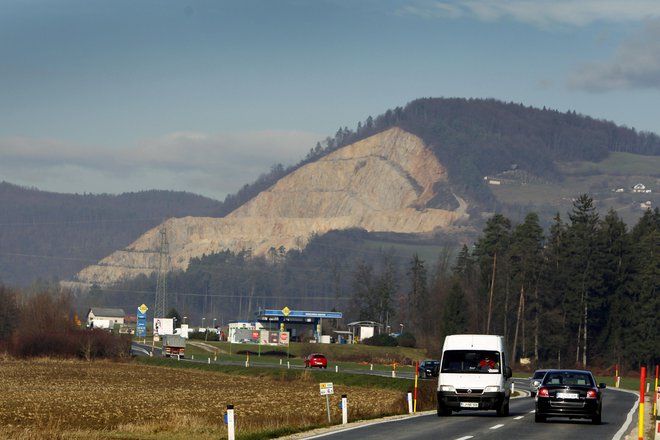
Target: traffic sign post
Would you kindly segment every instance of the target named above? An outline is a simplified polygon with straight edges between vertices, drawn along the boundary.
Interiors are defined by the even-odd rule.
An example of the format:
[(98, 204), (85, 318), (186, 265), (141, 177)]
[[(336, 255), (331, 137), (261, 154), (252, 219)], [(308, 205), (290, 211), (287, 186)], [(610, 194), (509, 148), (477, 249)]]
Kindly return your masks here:
[(329, 400), (329, 395), (334, 393), (333, 383), (320, 383), (320, 393), (321, 395), (325, 395), (326, 399), (326, 403), (328, 419), (328, 422), (331, 423), (331, 418)]

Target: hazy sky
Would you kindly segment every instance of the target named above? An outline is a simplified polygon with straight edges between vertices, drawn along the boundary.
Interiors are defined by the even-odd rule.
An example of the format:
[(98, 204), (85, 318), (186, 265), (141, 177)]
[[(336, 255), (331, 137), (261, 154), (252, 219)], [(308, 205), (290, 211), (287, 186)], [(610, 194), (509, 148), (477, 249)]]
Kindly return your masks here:
[(116, 193), (154, 189), (183, 190), (222, 200), (278, 163), (288, 166), (298, 162), (320, 141), (345, 126), (354, 129), (358, 122), (421, 97), (461, 97), (490, 98), (579, 113), (660, 134), (660, 1), (656, 0), (410, 0), (0, 0), (0, 180), (50, 191), (74, 193)]

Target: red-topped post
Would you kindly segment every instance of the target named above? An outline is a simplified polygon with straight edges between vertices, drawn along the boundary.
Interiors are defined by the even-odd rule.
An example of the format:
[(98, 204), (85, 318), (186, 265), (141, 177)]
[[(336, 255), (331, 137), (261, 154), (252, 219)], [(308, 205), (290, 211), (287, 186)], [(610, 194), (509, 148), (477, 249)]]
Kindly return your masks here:
[(638, 440), (644, 440), (644, 407), (645, 393), (646, 371), (646, 367), (642, 365), (640, 376), (640, 399), (639, 406), (638, 429)]

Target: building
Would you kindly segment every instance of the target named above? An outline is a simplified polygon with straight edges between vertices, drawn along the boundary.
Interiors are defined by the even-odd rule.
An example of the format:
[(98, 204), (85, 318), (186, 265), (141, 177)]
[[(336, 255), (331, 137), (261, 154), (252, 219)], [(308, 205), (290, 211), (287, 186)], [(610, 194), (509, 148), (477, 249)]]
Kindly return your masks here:
[(98, 328), (113, 329), (116, 324), (124, 325), (125, 321), (125, 313), (123, 309), (117, 308), (108, 308), (94, 307), (89, 309), (87, 316), (87, 328)]
[(257, 321), (261, 322), (265, 328), (276, 330), (289, 332), (292, 341), (299, 341), (304, 342), (311, 341), (323, 343), (328, 343), (332, 341), (330, 335), (322, 335), (322, 320), (340, 320), (343, 316), (341, 312), (327, 311), (310, 311), (292, 310), (286, 307), (281, 310), (273, 309), (262, 309), (257, 312)]
[(651, 190), (646, 188), (645, 184), (639, 183), (635, 185), (634, 184), (633, 191), (635, 193), (651, 193)]

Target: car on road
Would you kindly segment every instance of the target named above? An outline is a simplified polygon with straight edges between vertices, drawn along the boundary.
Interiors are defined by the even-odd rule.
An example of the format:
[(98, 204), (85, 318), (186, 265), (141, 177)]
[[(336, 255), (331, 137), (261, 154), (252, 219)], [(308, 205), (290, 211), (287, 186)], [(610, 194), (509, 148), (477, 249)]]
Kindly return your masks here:
[(603, 390), (607, 386), (603, 383), (598, 384), (590, 371), (584, 370), (548, 370), (542, 380), (537, 392), (535, 408), (535, 422), (545, 422), (548, 417), (583, 418), (591, 419), (593, 424), (600, 424), (602, 420), (602, 406)]
[(530, 379), (530, 393), (531, 397), (535, 397), (539, 386), (548, 370), (546, 369), (540, 369), (535, 371)]
[(438, 360), (434, 360), (430, 359), (431, 360), (423, 360), (418, 366), (418, 374), (419, 378), (426, 378), (437, 377), (439, 373), (440, 363)]
[(327, 359), (324, 354), (318, 353), (313, 353), (308, 355), (305, 359), (305, 368), (314, 368), (312, 367), (327, 368)]

